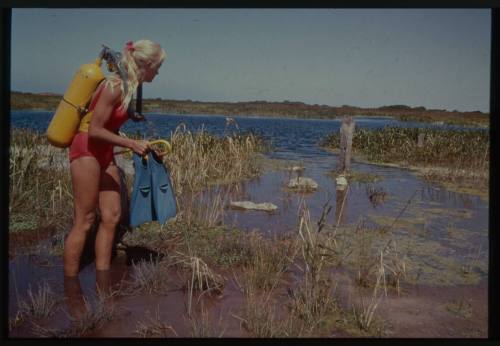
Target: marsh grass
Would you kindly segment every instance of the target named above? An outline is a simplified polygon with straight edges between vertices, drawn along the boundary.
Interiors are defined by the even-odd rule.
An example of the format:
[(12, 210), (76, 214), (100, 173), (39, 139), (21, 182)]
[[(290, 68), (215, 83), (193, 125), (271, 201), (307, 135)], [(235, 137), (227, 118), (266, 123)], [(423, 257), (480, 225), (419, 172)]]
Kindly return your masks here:
[[(468, 168), (476, 166), (485, 167), (489, 160), (489, 135), (488, 131), (472, 130), (466, 131), (411, 128), (386, 127), (379, 130), (372, 130), (358, 129), (355, 133), (353, 139), (353, 150), (364, 155), (371, 161), (390, 162), (409, 162), (413, 164), (432, 164)], [(332, 134), (325, 139), (324, 144), (331, 147), (337, 148), (339, 144), (339, 134)], [(425, 135), (425, 144), (421, 147), (417, 146), (419, 135)]]
[[(365, 158), (369, 161), (379, 163), (391, 163), (421, 167), (432, 167), (423, 176), (429, 179), (443, 181), (450, 181), (465, 183), (472, 185), (479, 183), (483, 185), (488, 185), (489, 158), (490, 154), (489, 131), (473, 130), (442, 130), (434, 129), (386, 127), (379, 130), (373, 130), (357, 129), (353, 137), (353, 152)], [(331, 148), (339, 148), (340, 134), (334, 133), (325, 138), (321, 145)], [(424, 137), (424, 144), (419, 147), (418, 142), (419, 135)]]
[(327, 218), (332, 208), (327, 200), (323, 207), (322, 214), (318, 221), (314, 223), (311, 220), (309, 210), (305, 202), (301, 202), (299, 209), (299, 220), (297, 240), (298, 244), (298, 250), (301, 254), (302, 266), (298, 265), (303, 275), (296, 288), (288, 291), (291, 300), (290, 309), (292, 314), (302, 323), (304, 330), (310, 333), (320, 328), (331, 314), (336, 314), (338, 307), (334, 294), (336, 287), (329, 269), (333, 264), (338, 262), (335, 250), (335, 233), (327, 232)]
[(93, 305), (86, 298), (84, 299), (85, 305), (85, 312), (82, 317), (77, 319), (73, 319), (74, 327), (71, 329), (69, 334), (72, 336), (81, 336), (92, 330), (95, 330), (101, 327), (107, 322), (111, 321), (116, 315), (115, 305), (108, 299), (99, 296)]
[(353, 258), (357, 273), (356, 282), (359, 286), (367, 287), (371, 286), (372, 278), (376, 270), (377, 258), (373, 250), (376, 245), (375, 241), (378, 234), (373, 229), (369, 229), (362, 221), (357, 226), (355, 232), (355, 237), (353, 242), (356, 243)]
[(224, 216), (224, 206), (227, 196), (220, 190), (214, 193), (209, 190), (202, 193), (201, 191), (195, 192), (187, 192), (182, 197), (178, 215), (178, 219), (187, 223), (188, 227), (199, 226), (210, 228), (221, 224)]
[(219, 338), (223, 337), (227, 329), (227, 325), (224, 325), (222, 313), (219, 317), (216, 324), (212, 322), (211, 316), (206, 308), (205, 309), (202, 303), (201, 307), (200, 312), (195, 314), (187, 315), (185, 319), (189, 326), (190, 330), (190, 336), (197, 338)]
[(252, 252), (245, 233), (237, 229), (230, 229), (225, 226), (205, 227), (202, 225), (193, 225), (189, 226), (184, 223), (177, 223), (177, 229), (181, 239), (177, 247), (177, 251), (185, 254), (185, 256), (195, 256), (200, 258), (208, 264), (212, 266), (233, 267), (246, 265), (252, 258)]
[(267, 144), (262, 138), (250, 133), (234, 133), (230, 136), (220, 137), (208, 134), (203, 128), (195, 133), (188, 131), (185, 125), (181, 124), (176, 129), (171, 136), (172, 154), (168, 156), (168, 163), (171, 169), (171, 173), (174, 183), (174, 189), (178, 194), (182, 194), (186, 191), (199, 191), (208, 185), (213, 184), (227, 183), (257, 176), (261, 169), (256, 158), (257, 153), (267, 151)]
[(50, 146), (46, 141), (45, 136), (29, 130), (13, 129), (11, 135), (9, 170), (10, 183), (9, 188), (9, 228), (11, 232), (24, 231), (31, 231), (43, 227), (53, 226), (60, 230), (71, 224), (72, 210), (68, 210), (67, 206), (72, 204), (72, 191), (69, 171), (64, 165), (66, 158), (65, 151)]
[(281, 242), (276, 239), (263, 239), (257, 232), (253, 232), (247, 237), (250, 255), (250, 259), (244, 268), (245, 273), (244, 280), (244, 286), (246, 290), (251, 289), (255, 289), (265, 291), (272, 291), (279, 283), (281, 278), (293, 261), (296, 255), (296, 247), (294, 243), (285, 241)]
[[(235, 181), (256, 176), (261, 172), (258, 153), (268, 150), (268, 144), (260, 137), (251, 133), (234, 132), (230, 135), (219, 137), (208, 134), (203, 128), (195, 134), (187, 130), (182, 124), (171, 136), (173, 151), (165, 160), (170, 169), (179, 208), (179, 214), (184, 216), (185, 220), (204, 219), (207, 224), (218, 224), (223, 215), (222, 198), (214, 199), (215, 203), (206, 204), (210, 207), (196, 210), (199, 200), (196, 193), (210, 185)], [(30, 130), (12, 129), (11, 134), (10, 159), (9, 172), (10, 177), (9, 192), (9, 226), (11, 232), (28, 231), (43, 227), (52, 226), (61, 231), (67, 231), (72, 222), (73, 204), (71, 180), (67, 159), (67, 149), (61, 149), (48, 145), (45, 134), (40, 134)], [(180, 202), (179, 197), (188, 192), (192, 196), (190, 200)], [(129, 176), (126, 180), (129, 192), (131, 189), (132, 181)]]
[(346, 269), (355, 274), (355, 282), (359, 287), (367, 288), (376, 286), (379, 279), (380, 270), (385, 274), (382, 276), (384, 291), (387, 295), (387, 288), (394, 288), (399, 296), (401, 292), (401, 283), (408, 278), (409, 253), (415, 244), (415, 237), (411, 235), (404, 237), (398, 237), (395, 228), (399, 227), (398, 221), (411, 204), (418, 191), (416, 190), (401, 209), (396, 217), (387, 219), (384, 226), (370, 225), (362, 218), (352, 227), (346, 227), (340, 232), (334, 231), (335, 239), (330, 248), (337, 257), (344, 252), (342, 263), (346, 264)]
[(149, 260), (142, 260), (137, 263), (132, 263), (131, 279), (123, 290), (124, 294), (136, 294), (140, 293), (155, 294), (164, 294), (166, 288), (167, 280), (166, 269), (159, 257), (153, 258), (151, 255)]
[(257, 337), (286, 337), (294, 335), (303, 329), (301, 324), (297, 324), (296, 315), (290, 314), (286, 304), (276, 303), (276, 291), (282, 282), (283, 277), (294, 260), (297, 254), (297, 243), (288, 239), (265, 239), (258, 233), (254, 231), (247, 235), (247, 241), (251, 259), (242, 267), (243, 271), (241, 283), (235, 277), (236, 283), (245, 296), (243, 316), (232, 315), (239, 320), (243, 327)]
[(199, 257), (192, 255), (187, 255), (178, 251), (176, 254), (172, 256), (172, 265), (188, 271), (187, 281), (185, 286), (188, 292), (187, 313), (190, 318), (192, 316), (193, 300), (196, 291), (200, 293), (196, 302), (197, 304), (203, 296), (212, 294), (221, 295), (225, 286), (225, 278), (214, 271)]
[(375, 187), (372, 185), (367, 185), (366, 188), (366, 192), (369, 199), (374, 208), (384, 203), (388, 193), (385, 191), (383, 187)]
[(397, 240), (387, 227), (379, 228), (369, 228), (363, 222), (359, 222), (356, 228), (354, 237), (350, 242), (353, 248), (350, 264), (355, 268), (356, 274), (356, 282), (359, 286), (367, 288), (378, 284), (380, 271), (384, 273), (383, 278), (382, 276), (384, 291), (387, 292), (387, 287), (393, 287), (399, 296), (401, 292), (401, 282), (407, 279), (408, 252), (411, 245), (409, 240), (405, 249), (400, 247)]
[(472, 274), (474, 270), (480, 266), (481, 258), (483, 254), (482, 255), (481, 249), (481, 245), (479, 245), (476, 250), (469, 253), (466, 257), (466, 259), (465, 264), (462, 265), (461, 270), (462, 275), (467, 276)]
[(158, 305), (155, 311), (155, 315), (152, 317), (149, 311), (146, 312), (146, 316), (145, 320), (138, 321), (136, 325), (136, 329), (134, 333), (144, 338), (155, 337), (169, 337), (173, 335), (177, 337), (178, 335), (174, 328), (167, 324), (162, 321), (160, 316), (159, 305)]
[(359, 328), (365, 331), (369, 331), (373, 321), (374, 321), (375, 312), (380, 302), (382, 295), (381, 288), (385, 288), (384, 289), (386, 295), (385, 276), (385, 267), (383, 257), (383, 253), (381, 250), (380, 256), (380, 260), (379, 265), (377, 269), (377, 277), (370, 300), (366, 302), (366, 298), (361, 294), (361, 301), (359, 305), (353, 304), (353, 313), (354, 319), (357, 324)]
[(41, 319), (49, 317), (55, 310), (59, 302), (57, 295), (53, 292), (48, 283), (44, 282), (38, 285), (37, 289), (34, 293), (30, 285), (27, 291), (27, 296), (26, 300), (21, 300), (18, 302), (19, 306), (20, 317), (23, 319)]
[[(286, 316), (280, 316), (279, 311), (279, 305), (268, 299), (269, 295), (257, 295), (253, 292), (248, 291), (247, 294), (244, 307), (244, 317), (233, 315), (236, 318), (240, 320), (241, 326), (251, 333), (256, 337), (284, 337), (297, 336), (301, 335), (303, 329), (301, 324), (294, 323), (295, 319), (293, 314), (286, 314), (286, 310), (280, 312)], [(298, 328), (292, 328), (296, 326)]]
[(32, 333), (37, 336), (41, 337), (60, 338), (68, 338), (81, 337), (92, 331), (99, 329), (106, 323), (110, 321), (115, 317), (117, 312), (114, 303), (109, 299), (98, 295), (96, 299), (92, 304), (87, 297), (83, 297), (84, 309), (81, 315), (77, 317), (74, 317), (69, 314), (70, 326), (64, 329), (54, 328), (48, 328), (32, 321)]
[(245, 300), (242, 311), (243, 315), (241, 316), (234, 314), (230, 315), (240, 321), (240, 326), (256, 337), (294, 337), (308, 335), (303, 322), (293, 311), (287, 302), (275, 294), (275, 287), (267, 290), (263, 290), (254, 285), (248, 285), (248, 281), (242, 286), (235, 276), (235, 281), (245, 296)]
[(451, 313), (459, 317), (466, 319), (468, 319), (472, 317), (472, 305), (464, 299), (460, 297), (460, 299), (453, 300), (453, 301), (444, 305), (445, 309)]

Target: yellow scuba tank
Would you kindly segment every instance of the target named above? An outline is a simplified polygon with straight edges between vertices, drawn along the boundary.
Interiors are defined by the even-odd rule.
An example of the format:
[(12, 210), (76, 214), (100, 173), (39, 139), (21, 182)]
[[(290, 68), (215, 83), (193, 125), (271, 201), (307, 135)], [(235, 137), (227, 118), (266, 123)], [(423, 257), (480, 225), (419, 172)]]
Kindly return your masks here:
[(87, 112), (85, 108), (92, 96), (97, 86), (105, 77), (100, 67), (103, 59), (100, 57), (93, 63), (82, 65), (75, 75), (70, 85), (59, 104), (47, 130), (47, 137), (49, 142), (54, 146), (64, 148), (70, 145), (78, 129), (83, 114)]

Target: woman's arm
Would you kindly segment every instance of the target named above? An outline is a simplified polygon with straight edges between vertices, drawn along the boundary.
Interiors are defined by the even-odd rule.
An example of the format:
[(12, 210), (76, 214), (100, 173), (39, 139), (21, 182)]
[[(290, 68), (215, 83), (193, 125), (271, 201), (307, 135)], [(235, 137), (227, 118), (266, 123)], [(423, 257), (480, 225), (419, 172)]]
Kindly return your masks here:
[(145, 155), (150, 148), (146, 141), (139, 141), (127, 138), (124, 138), (110, 131), (104, 127), (105, 124), (109, 119), (115, 105), (121, 101), (121, 90), (117, 87), (112, 90), (106, 85), (104, 87), (96, 104), (94, 110), (90, 124), (88, 133), (90, 138), (120, 146), (132, 149), (135, 152), (140, 155)]

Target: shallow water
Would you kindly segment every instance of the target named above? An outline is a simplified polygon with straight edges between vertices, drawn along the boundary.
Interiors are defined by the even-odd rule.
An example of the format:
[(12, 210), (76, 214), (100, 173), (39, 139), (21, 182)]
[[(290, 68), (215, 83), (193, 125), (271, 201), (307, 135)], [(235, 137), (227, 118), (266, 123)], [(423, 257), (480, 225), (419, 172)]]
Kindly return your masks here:
[[(376, 175), (381, 179), (372, 183), (350, 183), (339, 224), (353, 227), (362, 221), (368, 226), (392, 226), (392, 234), (399, 244), (406, 244), (409, 258), (413, 261), (414, 271), (421, 270), (418, 275), (419, 283), (425, 286), (442, 286), (441, 304), (446, 302), (446, 292), (455, 292), (460, 285), (470, 285), (460, 289), (460, 295), (474, 299), (484, 308), (487, 303), (485, 284), (488, 278), (488, 203), (474, 195), (451, 192), (438, 185), (424, 182), (408, 170), (354, 162), (351, 170)], [(224, 223), (245, 230), (257, 229), (267, 236), (297, 231), (298, 212), (301, 202), (305, 201), (314, 222), (320, 218), (324, 205), (328, 203), (333, 207), (326, 222), (336, 224), (340, 206), (334, 178), (327, 174), (336, 168), (337, 156), (320, 148), (318, 144), (326, 135), (339, 130), (340, 120), (298, 120), (266, 118), (236, 118), (241, 131), (253, 131), (268, 138), (276, 148), (267, 156), (273, 159), (288, 160), (289, 166), (300, 164), (306, 168), (300, 175), (316, 180), (320, 189), (311, 193), (299, 193), (288, 191), (285, 186), (289, 180), (298, 175), (283, 169), (268, 169), (258, 178), (233, 185), (213, 189), (200, 198), (200, 203), (211, 203), (213, 195), (221, 193), (226, 202), (248, 200), (258, 203), (269, 202), (279, 206), (276, 212), (225, 210)], [(37, 255), (17, 255), (9, 261), (9, 318), (13, 317), (17, 309), (17, 295), (25, 298), (28, 287), (47, 281), (56, 294), (64, 296), (64, 283), (60, 257), (47, 255), (46, 247), (50, 244), (41, 242)], [(190, 335), (185, 322), (173, 321), (185, 311), (186, 292), (176, 291), (169, 294), (168, 298), (133, 297), (122, 300), (121, 305), (130, 314), (89, 336), (133, 336), (130, 330), (135, 327), (135, 321), (144, 317), (145, 306), (152, 313), (158, 304), (176, 330), (184, 335)], [(131, 133), (141, 129), (147, 137), (157, 136), (168, 137), (179, 123), (186, 123), (189, 130), (196, 131), (202, 127), (211, 133), (221, 135), (237, 130), (225, 127), (225, 116), (178, 116), (146, 115), (150, 122), (145, 127), (134, 123), (126, 124), (122, 130)], [(51, 112), (12, 112), (10, 126), (31, 128), (43, 132), (50, 120)], [(231, 307), (238, 310), (244, 299), (234, 285), (228, 285), (224, 300), (208, 303), (213, 313), (226, 314)], [(451, 127), (402, 122), (387, 118), (360, 118), (355, 119), (357, 128), (378, 128), (389, 126), (450, 128)], [(83, 269), (79, 276), (82, 293), (89, 297), (95, 295), (96, 274), (92, 264)], [(123, 260), (114, 261), (111, 281), (117, 284), (129, 275), (130, 269)], [(367, 190), (370, 186), (385, 191), (387, 195), (383, 203), (375, 205), (369, 199)], [(412, 308), (434, 299), (423, 293), (423, 299), (413, 290), (411, 302), (407, 302)], [(393, 302), (384, 311), (397, 317), (398, 303)], [(418, 326), (422, 336), (447, 335), (447, 330), (427, 334), (424, 327)], [(400, 326), (399, 336), (414, 335), (406, 326)], [(460, 269), (466, 265), (473, 275), (461, 275)], [(487, 310), (479, 308), (477, 315), (482, 322)], [(14, 332), (16, 336), (26, 335), (22, 329)], [(231, 319), (230, 326), (232, 331), (238, 323)], [(426, 319), (424, 326), (432, 325), (432, 319)], [(53, 317), (62, 324), (65, 317)], [(426, 292), (434, 292), (429, 287)]]

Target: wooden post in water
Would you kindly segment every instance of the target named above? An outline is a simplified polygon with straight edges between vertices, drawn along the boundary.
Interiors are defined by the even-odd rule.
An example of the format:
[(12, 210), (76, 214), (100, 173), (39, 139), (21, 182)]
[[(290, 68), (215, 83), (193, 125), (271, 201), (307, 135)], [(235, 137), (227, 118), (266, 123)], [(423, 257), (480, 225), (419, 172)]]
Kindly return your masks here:
[(342, 124), (340, 128), (340, 146), (339, 161), (338, 170), (341, 174), (349, 171), (350, 167), (352, 152), (352, 141), (355, 127), (355, 123), (351, 116), (345, 116), (342, 121)]

